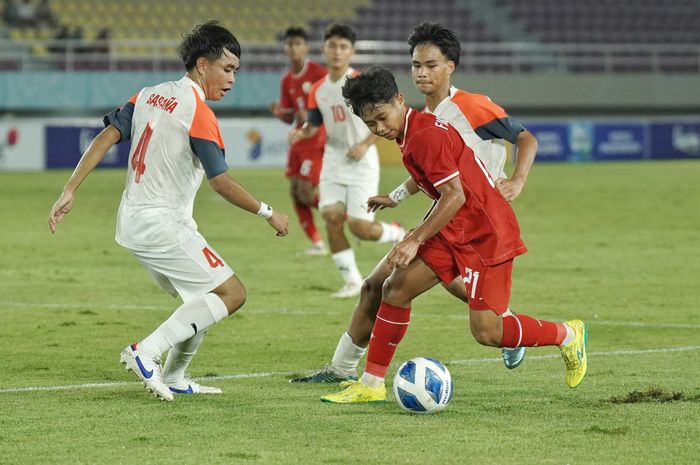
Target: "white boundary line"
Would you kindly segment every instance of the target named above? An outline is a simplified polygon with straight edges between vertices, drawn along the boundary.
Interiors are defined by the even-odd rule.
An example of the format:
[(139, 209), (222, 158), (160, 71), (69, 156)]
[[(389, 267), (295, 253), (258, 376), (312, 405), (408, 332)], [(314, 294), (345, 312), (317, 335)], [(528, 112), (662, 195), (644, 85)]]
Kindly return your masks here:
[[(19, 387), (13, 388), (0, 388), (0, 394), (7, 393), (13, 393), (47, 391), (62, 391), (82, 389), (107, 388), (140, 384), (139, 382), (116, 381), (116, 382), (91, 383), (68, 385)], [(598, 357), (607, 356), (611, 356), (642, 355), (656, 353), (668, 353), (692, 351), (700, 350), (700, 345), (698, 346), (688, 346), (648, 349), (640, 349), (618, 350), (603, 352), (594, 352), (588, 353), (588, 356)], [(297, 370), (292, 372), (264, 372), (254, 373), (232, 374), (208, 377), (194, 378), (197, 380), (219, 380), (242, 379), (261, 378), (277, 376), (288, 376), (299, 372)], [(470, 359), (456, 360), (445, 362), (446, 365), (473, 365), (477, 364), (502, 362), (502, 357)], [(528, 361), (560, 358), (560, 354), (547, 354), (549, 355), (531, 356), (527, 356)]]
[[(121, 305), (109, 304), (110, 305), (80, 304), (40, 303), (28, 303), (8, 301), (0, 301), (0, 311), (3, 306), (19, 308), (46, 308), (75, 309), (90, 309), (129, 310), (174, 310), (174, 306), (168, 307), (164, 306), (146, 305), (129, 305), (125, 304)], [(684, 323), (657, 323), (634, 321), (616, 321), (591, 319), (586, 321), (587, 324), (595, 325), (663, 328), (696, 329), (700, 329), (700, 324)], [(245, 313), (252, 315), (259, 314), (298, 315), (304, 316), (323, 315), (337, 315), (337, 312), (330, 312), (295, 310), (283, 308), (272, 310), (251, 309)], [(412, 313), (412, 317), (423, 318), (438, 318), (464, 320), (468, 321), (468, 315), (448, 315), (429, 313), (425, 313), (418, 311)]]

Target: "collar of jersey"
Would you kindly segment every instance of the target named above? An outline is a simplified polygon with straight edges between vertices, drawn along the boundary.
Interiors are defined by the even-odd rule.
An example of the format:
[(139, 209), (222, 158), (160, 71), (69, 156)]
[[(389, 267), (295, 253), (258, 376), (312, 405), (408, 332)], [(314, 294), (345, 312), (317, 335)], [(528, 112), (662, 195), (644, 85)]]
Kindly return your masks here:
[(181, 82), (189, 83), (197, 92), (197, 93), (202, 101), (205, 101), (205, 95), (203, 90), (200, 85), (190, 78), (189, 76), (185, 75), (181, 80)]

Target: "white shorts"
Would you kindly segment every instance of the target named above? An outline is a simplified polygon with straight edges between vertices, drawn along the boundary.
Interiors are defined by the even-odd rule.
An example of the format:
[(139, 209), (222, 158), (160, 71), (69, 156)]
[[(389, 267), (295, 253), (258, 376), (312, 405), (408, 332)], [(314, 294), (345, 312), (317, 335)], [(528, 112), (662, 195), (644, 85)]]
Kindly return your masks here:
[(234, 271), (206, 241), (201, 234), (195, 233), (190, 239), (179, 244), (165, 252), (153, 252), (128, 249), (142, 264), (160, 287), (175, 298), (178, 294), (184, 302), (196, 297), (201, 297), (217, 287), (234, 275)]
[(344, 204), (348, 217), (362, 220), (373, 221), (375, 216), (375, 212), (367, 212), (367, 199), (378, 194), (379, 180), (362, 181), (350, 184), (344, 183), (339, 183), (321, 178), (319, 186), (319, 203), (318, 207), (320, 211), (325, 207), (339, 203)]

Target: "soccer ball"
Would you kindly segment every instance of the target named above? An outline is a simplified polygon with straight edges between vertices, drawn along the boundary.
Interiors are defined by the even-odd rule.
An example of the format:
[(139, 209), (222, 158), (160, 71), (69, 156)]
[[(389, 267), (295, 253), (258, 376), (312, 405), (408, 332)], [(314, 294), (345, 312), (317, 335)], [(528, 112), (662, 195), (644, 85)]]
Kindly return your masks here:
[(447, 368), (439, 361), (431, 358), (417, 357), (403, 363), (398, 370), (394, 378), (393, 387), (394, 396), (401, 407), (405, 410), (412, 413), (435, 413), (444, 409), (452, 399), (453, 393), (452, 378)]

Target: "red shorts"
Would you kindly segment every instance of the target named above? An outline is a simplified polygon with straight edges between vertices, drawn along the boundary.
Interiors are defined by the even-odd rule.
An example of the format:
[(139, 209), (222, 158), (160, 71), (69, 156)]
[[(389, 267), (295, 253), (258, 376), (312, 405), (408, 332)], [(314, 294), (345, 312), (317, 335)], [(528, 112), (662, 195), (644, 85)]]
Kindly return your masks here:
[(318, 186), (319, 182), (323, 156), (323, 146), (319, 149), (314, 147), (298, 148), (292, 146), (289, 152), (287, 166), (285, 174), (286, 177), (294, 177), (311, 182), (314, 186)]
[(446, 283), (452, 282), (457, 276), (461, 276), (466, 288), (470, 310), (491, 310), (501, 315), (508, 309), (511, 291), (512, 259), (494, 266), (485, 266), (478, 255), (472, 250), (460, 250), (450, 247), (440, 236), (434, 236), (423, 243), (416, 254), (435, 272), (439, 279)]

